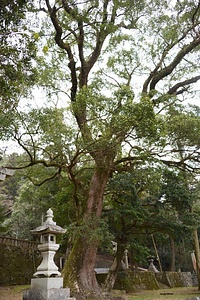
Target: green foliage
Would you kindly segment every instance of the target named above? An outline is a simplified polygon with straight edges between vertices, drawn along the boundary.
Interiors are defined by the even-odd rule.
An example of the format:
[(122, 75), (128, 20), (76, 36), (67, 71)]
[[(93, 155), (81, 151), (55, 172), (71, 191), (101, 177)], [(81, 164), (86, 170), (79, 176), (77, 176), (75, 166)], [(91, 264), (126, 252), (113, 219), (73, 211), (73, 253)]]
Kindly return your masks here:
[[(151, 247), (146, 243), (143, 236), (138, 236), (134, 239), (133, 237), (131, 240), (129, 244), (128, 250), (129, 252), (129, 259), (132, 264), (135, 265), (143, 266), (148, 267), (148, 263), (147, 259), (152, 253)], [(145, 238), (146, 240), (146, 235)]]
[(77, 96), (76, 103), (73, 104), (73, 108), (76, 113), (80, 113), (86, 107), (88, 118), (87, 124), (88, 124), (94, 140), (101, 142), (104, 140), (106, 144), (108, 140), (113, 141), (115, 145), (119, 144), (129, 132), (135, 132), (135, 136), (139, 139), (145, 138), (148, 140), (154, 139), (157, 135), (156, 120), (151, 100), (146, 96), (142, 97), (139, 103), (134, 101), (134, 91), (128, 86), (123, 85), (113, 92), (115, 93), (109, 98), (101, 94), (101, 93), (96, 86), (90, 88), (84, 87)]
[(22, 173), (22, 177), (19, 183), (20, 187), (18, 190), (18, 196), (15, 197), (15, 201), (13, 207), (13, 212), (10, 218), (6, 222), (10, 228), (10, 234), (18, 237), (19, 238), (27, 238), (32, 239), (30, 231), (40, 225), (46, 219), (45, 214), (47, 210), (51, 207), (54, 212), (54, 219), (59, 225), (64, 227), (71, 222), (75, 218), (74, 214), (74, 210), (71, 199), (72, 195), (70, 192), (70, 188), (66, 188), (65, 181), (64, 179), (56, 180), (52, 180), (51, 183), (48, 182), (43, 185), (38, 187), (33, 184), (26, 178), (26, 174)]
[(0, 207), (0, 233), (2, 233), (6, 232), (8, 228), (7, 229), (7, 225), (6, 227), (4, 223), (5, 219), (5, 210), (3, 206), (1, 204)]
[[(67, 228), (67, 237), (71, 240), (72, 244), (77, 238), (83, 241), (83, 243), (87, 243), (87, 246), (92, 243), (97, 243), (100, 247), (106, 244), (107, 244), (111, 245), (111, 241), (113, 237), (113, 235), (109, 232), (108, 228), (108, 224), (102, 219), (103, 220), (97, 220), (97, 218), (92, 216), (91, 216), (86, 219), (80, 222), (76, 223), (71, 223)], [(87, 236), (87, 239), (84, 238)]]
[(20, 96), (28, 94), (28, 90), (35, 81), (37, 72), (33, 64), (36, 53), (35, 40), (30, 37), (25, 20), (27, 5), (25, 1), (21, 0), (14, 1), (2, 1), (1, 4), (0, 20), (1, 25), (0, 46), (0, 50), (1, 54), (0, 59), (0, 75), (1, 97), (1, 110), (8, 112), (10, 108), (17, 105)]
[(177, 107), (172, 107), (169, 109), (169, 113), (167, 117), (167, 125), (169, 133), (171, 137), (171, 139), (173, 139), (175, 143), (179, 143), (182, 145), (192, 146), (199, 145), (200, 140), (199, 137), (200, 123), (199, 114), (199, 110), (200, 109), (195, 106), (184, 107), (181, 105)]
[[(105, 217), (108, 221), (111, 231), (114, 235), (117, 242), (128, 244), (127, 243), (131, 240), (135, 234), (141, 234), (147, 231), (155, 230), (158, 225), (155, 219), (155, 215), (154, 206), (157, 199), (155, 187), (155, 183), (151, 186), (153, 182), (153, 178), (147, 177), (148, 169), (143, 169), (143, 170), (130, 174), (119, 174), (115, 176), (110, 180), (109, 184), (109, 188), (110, 196), (106, 204), (105, 211)], [(156, 180), (155, 176), (154, 180)]]
[[(146, 265), (145, 261), (150, 252), (154, 253), (152, 246), (152, 242), (150, 237), (151, 233), (155, 233), (158, 238), (158, 244), (163, 245), (167, 244), (167, 250), (169, 253), (168, 236), (174, 238), (177, 246), (183, 242), (183, 233), (189, 244), (188, 248), (191, 248), (191, 231), (193, 227), (199, 226), (199, 216), (195, 213), (190, 211), (194, 200), (194, 192), (188, 190), (185, 180), (185, 174), (180, 172), (174, 172), (168, 169), (160, 169), (144, 168), (130, 174), (125, 173), (117, 174), (110, 180), (108, 187), (109, 193), (106, 199), (104, 212), (103, 216), (107, 221), (109, 225), (109, 229), (114, 236), (114, 240), (125, 245), (129, 250), (133, 262)], [(150, 245), (148, 242), (148, 236), (150, 240)]]
[(164, 177), (164, 180), (162, 192), (165, 196), (166, 197), (166, 201), (172, 205), (175, 208), (180, 211), (185, 211), (190, 209), (192, 205), (191, 196), (186, 183), (185, 181), (184, 174), (178, 173), (178, 174), (174, 172), (169, 170), (165, 170), (163, 177)]
[[(4, 7), (5, 18), (3, 30), (12, 34), (2, 36), (0, 60), (1, 64), (2, 108), (1, 136), (5, 138), (10, 137), (20, 145), (25, 152), (17, 159), (17, 168), (27, 168), (23, 175), (26, 179), (22, 183), (15, 204), (12, 223), (25, 235), (22, 228), (35, 227), (35, 215), (49, 206), (55, 209), (57, 219), (61, 218), (61, 225), (68, 226), (69, 235), (79, 252), (77, 241), (83, 240), (88, 244), (96, 246), (108, 232), (108, 240), (113, 236), (123, 244), (128, 244), (133, 234), (157, 231), (176, 237), (199, 222), (194, 214), (189, 214), (193, 199), (186, 189), (183, 174), (162, 170), (163, 163), (169, 167), (177, 167), (183, 170), (198, 168), (199, 160), (199, 115), (197, 109), (186, 109), (175, 104), (185, 95), (189, 95), (191, 85), (199, 80), (196, 73), (199, 66), (197, 52), (199, 48), (198, 21), (199, 13), (197, 0), (191, 6), (191, 0), (174, 3), (170, 1), (87, 1), (83, 4), (76, 0), (49, 2), (34, 1), (33, 6), (42, 12), (38, 30), (33, 17), (29, 26), (30, 16), (36, 16), (30, 4), (19, 1), (9, 2)], [(18, 96), (28, 95), (31, 85), (36, 81), (46, 92), (49, 104), (41, 109), (14, 109), (7, 114), (8, 110), (18, 101)], [(107, 210), (102, 223), (100, 217), (105, 189), (110, 193), (105, 196), (104, 206)], [(63, 100), (65, 108), (60, 109), (57, 105), (60, 95), (64, 96)], [(87, 255), (75, 252), (74, 257), (80, 256), (80, 260)], [(140, 248), (141, 257), (147, 253), (145, 249)], [(15, 21), (12, 17), (12, 12), (18, 12)], [(103, 176), (95, 177), (97, 169)], [(111, 179), (107, 187), (105, 187), (110, 175)], [(27, 182), (26, 177), (32, 180), (31, 184)], [(72, 105), (69, 111), (68, 99)], [(93, 190), (99, 191), (94, 197)], [(35, 61), (36, 50), (39, 57)], [(47, 180), (52, 179), (52, 186)], [(37, 73), (34, 67), (36, 63)]]

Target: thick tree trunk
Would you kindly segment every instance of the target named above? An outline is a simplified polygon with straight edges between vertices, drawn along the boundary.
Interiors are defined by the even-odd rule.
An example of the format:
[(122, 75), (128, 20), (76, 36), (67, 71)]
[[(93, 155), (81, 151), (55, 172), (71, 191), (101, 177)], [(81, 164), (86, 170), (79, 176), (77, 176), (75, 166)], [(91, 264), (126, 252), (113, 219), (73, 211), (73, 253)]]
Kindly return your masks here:
[(99, 286), (96, 280), (94, 269), (95, 262), (97, 250), (98, 246), (93, 243), (89, 246), (85, 238), (80, 238), (75, 241), (73, 248), (63, 270), (64, 280), (64, 286), (70, 287), (72, 291), (76, 292), (80, 292), (84, 294), (87, 292), (94, 292), (92, 291), (98, 292), (100, 291)]
[(200, 291), (200, 253), (199, 242), (197, 229), (195, 229), (193, 230), (194, 242), (195, 253), (196, 261), (196, 270), (198, 281), (198, 288)]
[(116, 255), (112, 265), (106, 278), (104, 286), (104, 290), (106, 291), (110, 291), (114, 286), (115, 282), (117, 278), (118, 271), (119, 271), (122, 265), (122, 261), (124, 254), (125, 248), (124, 244), (120, 244), (118, 243)]
[(74, 291), (84, 293), (88, 293), (93, 292), (97, 293), (101, 290), (97, 282), (94, 270), (97, 251), (98, 249), (98, 235), (95, 230), (98, 229), (100, 217), (102, 212), (103, 198), (105, 187), (109, 177), (109, 171), (105, 169), (100, 168), (96, 168), (96, 169), (91, 180), (89, 193), (87, 201), (87, 205), (85, 213), (83, 217), (81, 232), (77, 237), (75, 241), (71, 252), (65, 265), (63, 270), (64, 282), (64, 286), (68, 286)]

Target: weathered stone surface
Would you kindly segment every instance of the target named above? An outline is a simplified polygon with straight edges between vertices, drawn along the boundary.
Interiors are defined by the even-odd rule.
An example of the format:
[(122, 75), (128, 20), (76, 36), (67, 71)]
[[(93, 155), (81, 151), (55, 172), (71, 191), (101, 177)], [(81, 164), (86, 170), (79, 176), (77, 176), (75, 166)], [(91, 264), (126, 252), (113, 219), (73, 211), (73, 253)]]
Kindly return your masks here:
[(134, 292), (140, 290), (150, 290), (159, 289), (159, 285), (155, 277), (155, 273), (151, 272), (137, 272), (128, 271), (124, 272), (121, 272), (118, 274), (116, 282), (115, 281), (114, 289), (122, 289), (126, 291), (127, 292)]
[(38, 250), (39, 250), (42, 256), (42, 260), (41, 264), (37, 267), (37, 271), (32, 275), (35, 277), (52, 277), (61, 276), (61, 274), (58, 270), (58, 268), (55, 263), (54, 261), (54, 257), (56, 253), (60, 246), (59, 244), (56, 244), (56, 234), (62, 233), (66, 233), (66, 229), (64, 229), (56, 224), (57, 223), (53, 221), (53, 212), (51, 208), (50, 207), (47, 211), (46, 216), (46, 220), (43, 225), (40, 226), (33, 230), (31, 230), (32, 234), (34, 234), (40, 236), (40, 240), (41, 242), (38, 246)]
[(55, 289), (59, 289), (63, 288), (63, 278), (61, 277), (46, 277), (44, 278), (32, 278), (31, 281), (31, 289), (34, 290), (46, 290)]
[(24, 291), (23, 296), (23, 300), (75, 300), (75, 298), (70, 298), (69, 294), (69, 290), (68, 288), (66, 288), (61, 289), (50, 289), (45, 291), (39, 290), (28, 290)]
[(158, 282), (168, 286), (172, 288), (173, 287), (177, 287), (192, 286), (192, 277), (190, 272), (183, 272), (185, 273), (177, 272), (158, 272), (160, 273), (155, 273), (155, 276)]
[(196, 272), (194, 271), (191, 276), (192, 278), (192, 285), (194, 286), (198, 286), (198, 278)]
[[(113, 289), (125, 290), (128, 292), (135, 292), (139, 290), (148, 290), (159, 289), (164, 285), (170, 287), (178, 287), (193, 286), (192, 278), (192, 274), (189, 272), (160, 272), (156, 273), (152, 272), (137, 272), (128, 271), (124, 272), (119, 272), (116, 282)], [(107, 274), (96, 274), (97, 279), (100, 284), (103, 285)]]
[(23, 292), (23, 300), (45, 300), (45, 298), (43, 296), (41, 291), (33, 290), (27, 290)]
[(191, 272), (181, 272), (179, 273), (181, 278), (181, 279), (183, 283), (184, 288), (185, 287), (189, 286), (193, 286), (193, 283), (192, 276)]

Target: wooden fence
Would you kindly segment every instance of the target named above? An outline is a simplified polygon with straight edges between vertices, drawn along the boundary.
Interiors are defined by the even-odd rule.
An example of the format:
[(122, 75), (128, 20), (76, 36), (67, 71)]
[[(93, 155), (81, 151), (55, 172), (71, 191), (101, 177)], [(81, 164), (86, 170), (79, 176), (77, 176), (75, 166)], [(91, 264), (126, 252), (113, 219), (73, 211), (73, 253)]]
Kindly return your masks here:
[(37, 247), (38, 243), (33, 241), (24, 240), (22, 239), (18, 239), (10, 237), (0, 236), (0, 244), (2, 244), (10, 246), (15, 246), (25, 250), (37, 250)]

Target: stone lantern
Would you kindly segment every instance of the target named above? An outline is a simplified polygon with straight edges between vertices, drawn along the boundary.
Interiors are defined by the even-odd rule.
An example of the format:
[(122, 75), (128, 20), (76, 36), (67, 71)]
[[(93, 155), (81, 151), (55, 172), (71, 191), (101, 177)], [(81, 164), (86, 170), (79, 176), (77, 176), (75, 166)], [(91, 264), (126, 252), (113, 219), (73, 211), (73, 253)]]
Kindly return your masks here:
[(15, 172), (15, 170), (2, 167), (0, 167), (0, 181), (4, 181), (5, 178), (13, 176)]
[(66, 232), (66, 230), (55, 224), (57, 223), (53, 221), (53, 211), (49, 208), (46, 215), (46, 220), (43, 225), (36, 228), (37, 229), (31, 230), (31, 234), (40, 236), (40, 240), (41, 244), (38, 245), (38, 249), (41, 253), (43, 258), (42, 262), (38, 268), (37, 267), (37, 272), (33, 274), (33, 277), (60, 277), (61, 273), (58, 271), (58, 267), (56, 266), (54, 262), (54, 258), (55, 254), (59, 247), (59, 244), (56, 244), (56, 236), (57, 234), (61, 234)]
[(33, 275), (34, 278), (31, 279), (31, 289), (24, 292), (23, 296), (23, 300), (45, 300), (64, 299), (75, 299), (70, 297), (70, 288), (63, 288), (63, 279), (57, 267), (54, 262), (54, 258), (55, 254), (59, 247), (59, 244), (56, 244), (56, 235), (61, 234), (66, 232), (66, 230), (56, 224), (53, 220), (53, 211), (50, 209), (48, 209), (46, 215), (46, 220), (44, 224), (31, 231), (32, 234), (40, 236), (40, 244), (38, 245), (38, 249), (42, 255), (42, 261), (37, 270)]

